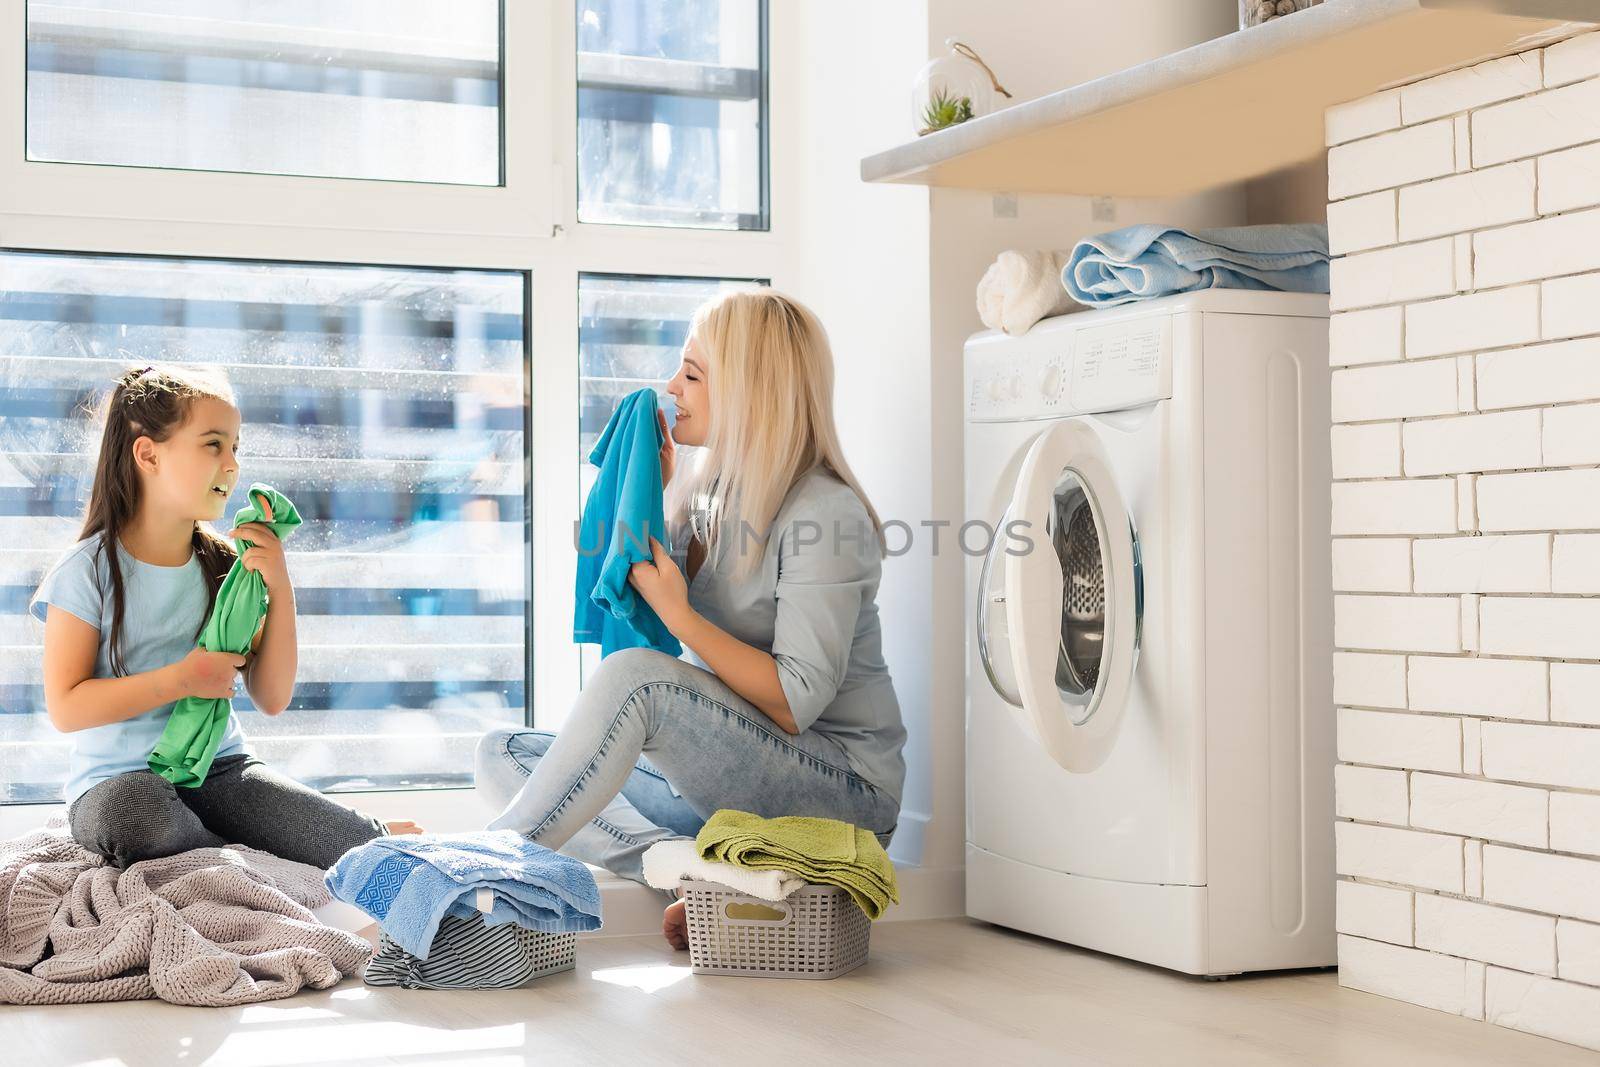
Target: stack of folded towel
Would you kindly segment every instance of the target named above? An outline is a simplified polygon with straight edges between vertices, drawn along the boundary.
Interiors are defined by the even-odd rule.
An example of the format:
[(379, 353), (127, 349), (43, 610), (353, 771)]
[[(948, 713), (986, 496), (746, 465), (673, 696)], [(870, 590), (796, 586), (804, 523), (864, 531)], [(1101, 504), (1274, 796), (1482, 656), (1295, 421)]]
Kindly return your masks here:
[(754, 870), (718, 860), (704, 859), (694, 840), (685, 838), (660, 841), (649, 848), (643, 855), (643, 871), (646, 883), (655, 888), (671, 890), (684, 878), (713, 882), (746, 895), (774, 902), (783, 900), (807, 884), (805, 879), (792, 872), (784, 870)]
[(1328, 289), (1327, 227), (1317, 224), (1267, 225), (1188, 231), (1160, 224), (1141, 224), (1080, 240), (1071, 252), (1003, 250), (986, 271), (977, 288), (977, 307), (984, 326), (1013, 335), (1025, 333), (1039, 320), (1073, 311), (1077, 305), (1108, 306), (1214, 287), (1326, 293)]
[(1141, 224), (1086, 239), (1075, 245), (1061, 274), (1062, 283), (1072, 298), (1086, 305), (1107, 306), (1214, 287), (1327, 293), (1329, 276), (1326, 226), (1318, 224), (1294, 224), (1222, 228), (1190, 232), (1159, 224)]
[(426, 961), (445, 915), (471, 920), (483, 910), (485, 927), (511, 923), (538, 932), (588, 931), (601, 926), (599, 892), (591, 871), (581, 862), (533, 843), (514, 831), (479, 831), (455, 834), (429, 834), (381, 837), (345, 853), (326, 874), (326, 884), (337, 898), (358, 907), (377, 920), (385, 934), (408, 953)]
[(891, 903), (900, 902), (893, 864), (871, 832), (837, 820), (808, 817), (763, 818), (747, 812), (725, 809), (717, 811), (702, 827), (695, 841), (680, 840), (657, 843), (643, 855), (647, 883), (658, 888), (673, 888), (682, 876), (712, 881), (762, 899), (781, 900), (807, 884), (833, 885), (844, 889), (870, 919), (878, 919)]

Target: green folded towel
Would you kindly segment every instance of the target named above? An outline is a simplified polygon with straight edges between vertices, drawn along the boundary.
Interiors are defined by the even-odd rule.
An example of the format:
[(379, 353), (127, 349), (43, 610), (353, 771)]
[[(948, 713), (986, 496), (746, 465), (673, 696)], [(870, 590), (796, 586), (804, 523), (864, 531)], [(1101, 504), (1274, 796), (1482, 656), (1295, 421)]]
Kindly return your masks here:
[[(190, 696), (179, 699), (148, 761), (150, 769), (177, 786), (193, 788), (204, 783), (232, 713), (231, 700)], [(219, 588), (214, 606), (197, 643), (206, 650), (246, 654), (268, 606), (264, 579), (236, 559)], [(235, 514), (232, 529), (246, 523), (263, 522), (282, 540), (303, 522), (291, 501), (266, 483), (254, 482), (246, 495), (253, 500)], [(253, 542), (237, 537), (234, 544), (241, 555)], [(272, 520), (264, 519), (266, 511), (253, 501), (259, 497), (270, 505)]]
[(750, 869), (791, 871), (814, 883), (842, 887), (871, 919), (877, 920), (891, 903), (899, 903), (895, 869), (873, 833), (841, 821), (823, 818), (790, 816), (768, 819), (743, 811), (724, 809), (715, 812), (699, 831), (695, 843), (703, 859), (729, 863)]

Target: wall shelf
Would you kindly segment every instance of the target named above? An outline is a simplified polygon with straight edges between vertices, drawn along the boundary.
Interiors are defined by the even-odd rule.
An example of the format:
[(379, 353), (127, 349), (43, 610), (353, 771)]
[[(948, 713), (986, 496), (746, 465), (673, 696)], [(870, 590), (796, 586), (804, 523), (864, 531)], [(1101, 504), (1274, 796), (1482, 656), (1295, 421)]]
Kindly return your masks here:
[(862, 180), (1003, 191), (1126, 196), (1177, 196), (1261, 175), (1317, 157), (1324, 146), (1324, 109), (1391, 86), (1552, 42), (1600, 20), (1600, 0), (1328, 0), (1317, 6), (940, 131), (862, 159)]

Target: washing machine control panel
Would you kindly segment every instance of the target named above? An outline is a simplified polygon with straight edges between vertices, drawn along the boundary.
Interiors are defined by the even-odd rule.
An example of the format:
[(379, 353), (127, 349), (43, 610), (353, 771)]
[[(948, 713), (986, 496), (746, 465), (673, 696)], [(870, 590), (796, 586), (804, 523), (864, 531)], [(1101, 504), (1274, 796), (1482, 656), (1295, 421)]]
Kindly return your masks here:
[(1173, 315), (1131, 317), (1093, 326), (1086, 312), (1081, 325), (1072, 322), (1078, 315), (1046, 320), (1022, 336), (980, 335), (968, 343), (966, 417), (974, 421), (1009, 421), (1124, 409), (1171, 396)]

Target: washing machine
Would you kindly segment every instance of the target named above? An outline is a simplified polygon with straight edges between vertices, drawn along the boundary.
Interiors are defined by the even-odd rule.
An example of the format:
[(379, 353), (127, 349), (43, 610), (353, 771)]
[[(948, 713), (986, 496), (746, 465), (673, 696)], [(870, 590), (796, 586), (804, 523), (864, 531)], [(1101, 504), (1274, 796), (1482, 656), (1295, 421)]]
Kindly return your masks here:
[(1319, 295), (1215, 289), (1043, 320), (1023, 336), (977, 333), (965, 346), (966, 752), (966, 908), (977, 919), (1198, 976), (1334, 965), (1332, 616), (1327, 298)]

